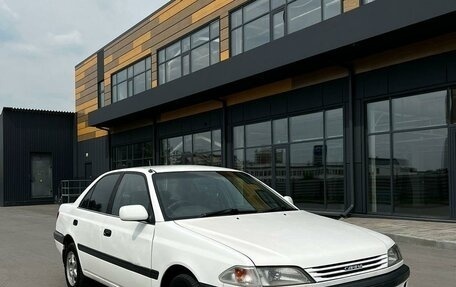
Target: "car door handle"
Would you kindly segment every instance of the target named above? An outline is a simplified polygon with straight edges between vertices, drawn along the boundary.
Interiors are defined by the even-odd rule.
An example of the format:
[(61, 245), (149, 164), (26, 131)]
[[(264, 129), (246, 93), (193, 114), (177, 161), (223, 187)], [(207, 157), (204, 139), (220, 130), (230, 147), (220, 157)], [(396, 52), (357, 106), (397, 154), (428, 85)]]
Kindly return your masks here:
[(112, 233), (112, 231), (108, 229), (104, 229), (103, 235), (107, 237), (110, 237)]

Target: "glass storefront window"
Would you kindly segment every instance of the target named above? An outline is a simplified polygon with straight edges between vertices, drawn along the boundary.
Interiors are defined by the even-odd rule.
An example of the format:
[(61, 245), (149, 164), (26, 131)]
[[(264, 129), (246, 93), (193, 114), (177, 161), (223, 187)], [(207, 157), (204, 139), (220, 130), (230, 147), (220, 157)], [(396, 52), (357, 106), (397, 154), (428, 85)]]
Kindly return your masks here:
[[(368, 171), (369, 175), (368, 186), (369, 211), (375, 213), (380, 213), (391, 212), (391, 169), (392, 165), (390, 153), (390, 134), (382, 134), (380, 135), (371, 135), (368, 139), (368, 147), (369, 151), (368, 160)], [(394, 161), (393, 165), (396, 165)]]
[(248, 125), (245, 128), (246, 146), (249, 147), (269, 145), (271, 145), (271, 123), (269, 120), (268, 122), (264, 122), (256, 124)]
[(329, 110), (325, 112), (325, 127), (326, 137), (338, 137), (343, 136), (343, 113), (342, 109), (336, 109), (334, 110)]
[[(318, 209), (342, 210), (345, 205), (345, 178), (343, 124), (343, 109), (339, 108), (321, 112), (267, 121), (233, 128), (234, 155), (233, 162), (235, 168), (247, 171), (275, 189), (284, 195), (292, 195), (294, 200), (297, 205), (305, 208)], [(246, 143), (244, 148), (244, 137)]]
[(367, 106), (367, 124), (369, 133), (380, 132), (385, 132), (390, 130), (390, 122), (389, 101), (380, 101), (382, 102), (369, 103)]
[(214, 130), (205, 132), (192, 134), (176, 137), (164, 139), (162, 140), (161, 153), (161, 163), (166, 165), (189, 164), (207, 165), (222, 166), (221, 139), (221, 130)]
[[(367, 104), (368, 158), (369, 212), (376, 213), (391, 213), (401, 215), (408, 215), (434, 217), (449, 217), (450, 213), (449, 204), (449, 168), (447, 110), (447, 91), (435, 92), (371, 103)], [(392, 123), (392, 130), (390, 130), (390, 123)]]
[(398, 133), (394, 135), (394, 159), (397, 163), (394, 167), (393, 175), (394, 177), (394, 203), (395, 213), (407, 215), (422, 215), (438, 217), (444, 217), (449, 215), (448, 157), (448, 129), (438, 129)]
[(392, 115), (393, 113), (392, 121), (394, 130), (400, 130), (445, 125), (446, 123), (447, 112), (446, 107), (447, 91), (439, 91), (415, 96), (396, 99), (392, 99)]
[(132, 167), (147, 166), (152, 165), (153, 161), (153, 155), (152, 142), (145, 142), (133, 144), (113, 147), (112, 152), (112, 160), (111, 164), (113, 169)]
[(318, 112), (320, 113), (316, 113), (298, 116), (290, 118), (290, 131), (291, 141), (294, 142), (308, 140), (319, 139), (323, 138), (323, 112)]

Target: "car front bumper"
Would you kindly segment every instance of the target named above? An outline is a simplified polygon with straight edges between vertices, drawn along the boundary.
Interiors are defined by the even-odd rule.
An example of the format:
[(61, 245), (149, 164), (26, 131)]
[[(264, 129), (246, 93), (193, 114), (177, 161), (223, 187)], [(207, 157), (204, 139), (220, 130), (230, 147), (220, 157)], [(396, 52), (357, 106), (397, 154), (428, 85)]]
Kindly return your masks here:
[(357, 281), (345, 283), (343, 284), (335, 285), (333, 286), (340, 287), (407, 287), (407, 281), (410, 275), (410, 270), (408, 266), (404, 264), (399, 268), (391, 272), (381, 275), (364, 279)]

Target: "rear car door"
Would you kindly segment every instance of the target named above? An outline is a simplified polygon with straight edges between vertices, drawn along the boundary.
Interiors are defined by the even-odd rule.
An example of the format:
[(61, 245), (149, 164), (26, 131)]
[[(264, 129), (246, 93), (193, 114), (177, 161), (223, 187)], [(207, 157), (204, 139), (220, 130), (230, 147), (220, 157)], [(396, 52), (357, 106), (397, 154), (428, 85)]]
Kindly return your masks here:
[[(152, 284), (152, 279), (158, 279), (158, 272), (151, 269), (152, 245), (155, 230), (153, 213), (147, 180), (145, 174), (129, 172), (123, 175), (116, 191), (113, 197), (109, 213), (112, 215), (105, 218), (103, 226), (103, 234), (100, 248), (101, 252), (108, 255), (105, 259), (109, 262), (109, 266), (103, 270), (102, 277), (120, 286), (150, 287)], [(149, 213), (149, 220), (141, 222), (127, 221), (122, 221), (119, 217), (119, 211), (121, 207), (128, 205), (143, 205)]]
[(72, 227), (72, 232), (79, 252), (78, 252), (83, 272), (93, 275), (98, 276), (102, 273), (103, 267), (103, 260), (100, 259), (99, 253), (103, 229), (102, 225), (107, 215), (108, 207), (112, 193), (120, 178), (121, 173), (109, 174), (101, 178), (92, 188), (83, 199), (79, 207), (73, 212)]

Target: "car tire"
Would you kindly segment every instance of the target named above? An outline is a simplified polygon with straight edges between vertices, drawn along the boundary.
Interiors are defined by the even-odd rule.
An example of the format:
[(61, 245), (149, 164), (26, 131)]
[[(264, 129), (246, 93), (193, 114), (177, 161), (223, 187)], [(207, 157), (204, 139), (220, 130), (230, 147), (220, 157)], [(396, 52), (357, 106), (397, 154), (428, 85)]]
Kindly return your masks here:
[(170, 283), (170, 287), (199, 287), (200, 285), (199, 283), (195, 278), (190, 275), (186, 274), (180, 274), (173, 278)]
[(70, 243), (65, 249), (64, 264), (64, 269), (66, 281), (68, 287), (82, 287), (85, 281), (85, 276), (83, 275), (81, 266), (77, 252), (76, 247), (74, 243)]

